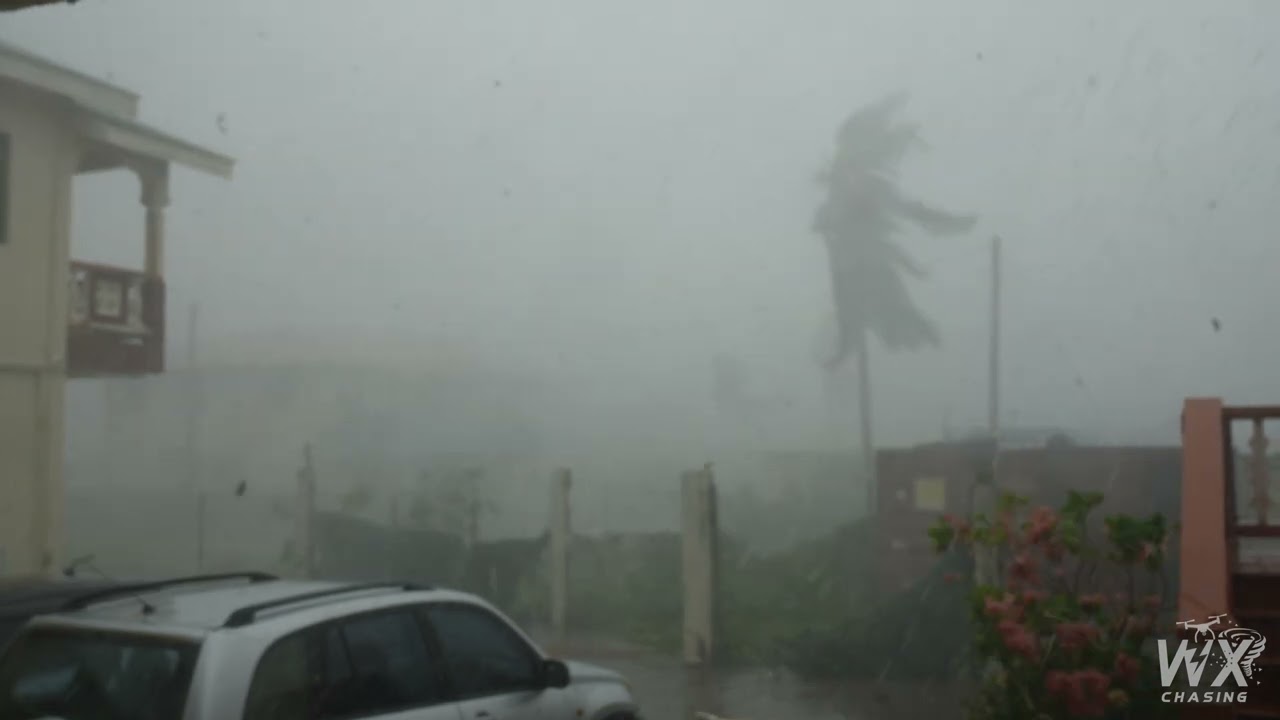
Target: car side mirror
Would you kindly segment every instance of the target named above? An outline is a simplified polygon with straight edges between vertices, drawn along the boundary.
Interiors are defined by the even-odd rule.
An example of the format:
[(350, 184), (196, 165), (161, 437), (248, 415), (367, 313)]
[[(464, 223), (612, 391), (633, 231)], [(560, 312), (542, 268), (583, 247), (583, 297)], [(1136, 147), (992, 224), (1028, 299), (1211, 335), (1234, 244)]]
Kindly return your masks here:
[(546, 659), (542, 661), (541, 673), (543, 685), (547, 688), (566, 688), (570, 683), (570, 675), (568, 667), (565, 663), (559, 660), (551, 659)]

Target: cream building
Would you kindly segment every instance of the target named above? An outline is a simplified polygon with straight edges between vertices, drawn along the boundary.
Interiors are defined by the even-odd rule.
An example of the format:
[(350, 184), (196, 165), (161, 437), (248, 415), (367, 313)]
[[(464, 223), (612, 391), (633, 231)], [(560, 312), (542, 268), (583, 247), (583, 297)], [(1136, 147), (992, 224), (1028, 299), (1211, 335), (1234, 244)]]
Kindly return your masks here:
[[(174, 163), (229, 179), (234, 161), (138, 123), (139, 96), (0, 42), (0, 575), (33, 572), (54, 568), (62, 553), (64, 388), (67, 377), (151, 374), (164, 370), (164, 221), (170, 168)], [(69, 256), (72, 180), (77, 174), (127, 168), (139, 177), (145, 225), (141, 268), (131, 269), (75, 264)]]

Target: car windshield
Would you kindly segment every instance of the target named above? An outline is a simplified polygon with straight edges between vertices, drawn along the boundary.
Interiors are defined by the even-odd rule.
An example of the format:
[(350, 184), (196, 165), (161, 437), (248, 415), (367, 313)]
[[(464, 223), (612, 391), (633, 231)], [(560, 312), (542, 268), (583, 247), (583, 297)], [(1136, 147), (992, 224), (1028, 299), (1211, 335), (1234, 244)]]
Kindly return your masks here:
[(0, 660), (0, 717), (10, 720), (34, 720), (51, 717), (66, 720), (177, 720), (181, 717), (199, 645), (183, 639), (147, 637), (118, 633), (64, 630), (36, 627), (19, 636)]

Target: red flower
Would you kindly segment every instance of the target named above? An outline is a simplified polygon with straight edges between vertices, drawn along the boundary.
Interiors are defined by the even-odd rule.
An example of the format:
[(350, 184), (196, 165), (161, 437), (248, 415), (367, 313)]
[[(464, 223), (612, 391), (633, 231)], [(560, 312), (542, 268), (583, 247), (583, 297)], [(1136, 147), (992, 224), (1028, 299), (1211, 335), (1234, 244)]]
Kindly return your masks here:
[(1016, 556), (1010, 565), (1008, 570), (1010, 582), (1024, 582), (1033, 583), (1037, 578), (1036, 569), (1036, 565), (1030, 554), (1023, 552)]
[(1094, 593), (1079, 597), (1079, 603), (1082, 608), (1087, 611), (1099, 610), (1106, 602), (1106, 595), (1099, 593)]
[(1050, 695), (1056, 697), (1060, 697), (1066, 693), (1070, 685), (1069, 675), (1065, 672), (1060, 670), (1050, 670), (1045, 677), (1045, 688)]
[(1059, 643), (1065, 651), (1071, 652), (1083, 649), (1097, 640), (1100, 634), (1099, 627), (1090, 623), (1060, 623), (1054, 630)]
[(1105, 715), (1109, 699), (1108, 694), (1111, 680), (1109, 676), (1096, 669), (1088, 669), (1068, 673), (1057, 671), (1052, 671), (1046, 675), (1046, 688), (1051, 695), (1064, 701), (1070, 714), (1079, 717), (1101, 717)]
[(943, 577), (944, 581), (950, 584), (954, 584), (959, 583), (963, 578), (962, 574), (952, 572), (946, 573)]
[(1132, 683), (1137, 677), (1141, 669), (1141, 664), (1139, 660), (1122, 651), (1117, 654), (1113, 671), (1114, 677), (1123, 683), (1128, 684)]
[(1048, 598), (1048, 593), (1040, 590), (1025, 590), (1022, 595), (1022, 601), (1024, 605), (1031, 605), (1043, 601)]
[(1156, 554), (1156, 546), (1149, 542), (1144, 542), (1139, 552), (1138, 557), (1138, 562), (1144, 562)]
[(1033, 510), (1029, 517), (1027, 531), (1027, 542), (1034, 545), (1043, 542), (1051, 537), (1058, 524), (1058, 517), (1052, 509), (1046, 506), (1041, 506)]
[(985, 597), (984, 606), (984, 611), (989, 617), (996, 618), (1017, 618), (1021, 614), (1021, 609), (1016, 603), (1016, 599), (1011, 593), (1006, 593), (1003, 597), (998, 599), (992, 596)]
[(1033, 661), (1039, 660), (1039, 641), (1035, 634), (1025, 626), (1012, 619), (1005, 619), (998, 624), (997, 629), (1006, 647), (1012, 652)]
[(1075, 672), (1075, 682), (1066, 699), (1069, 713), (1083, 717), (1103, 717), (1106, 713), (1108, 702), (1108, 691), (1110, 687), (1110, 677), (1098, 670), (1091, 669)]
[(1163, 604), (1163, 598), (1158, 595), (1147, 595), (1143, 600), (1143, 605), (1150, 610), (1159, 610)]

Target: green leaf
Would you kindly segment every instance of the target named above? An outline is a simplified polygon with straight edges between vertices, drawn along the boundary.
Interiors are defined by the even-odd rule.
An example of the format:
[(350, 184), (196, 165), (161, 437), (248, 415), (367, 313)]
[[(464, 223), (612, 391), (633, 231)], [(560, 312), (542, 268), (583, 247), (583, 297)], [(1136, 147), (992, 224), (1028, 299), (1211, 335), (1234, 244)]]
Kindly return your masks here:
[(950, 548), (956, 536), (955, 528), (943, 518), (939, 518), (928, 530), (928, 534), (936, 553), (941, 554)]
[(1014, 513), (1019, 509), (1029, 504), (1029, 498), (1010, 492), (1002, 494), (997, 503), (997, 511), (1003, 514), (1009, 514)]

